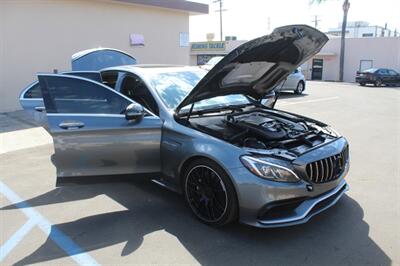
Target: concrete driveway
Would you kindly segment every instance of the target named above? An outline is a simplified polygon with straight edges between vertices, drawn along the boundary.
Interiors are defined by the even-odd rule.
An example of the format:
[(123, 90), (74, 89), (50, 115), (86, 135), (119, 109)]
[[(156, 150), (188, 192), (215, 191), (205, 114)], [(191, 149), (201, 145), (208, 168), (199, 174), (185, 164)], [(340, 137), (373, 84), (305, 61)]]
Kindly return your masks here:
[[(0, 119), (3, 126), (0, 135), (2, 150), (0, 155), (1, 239), (0, 265), (49, 264), (113, 264), (189, 264), (224, 265), (399, 265), (400, 235), (399, 158), (400, 150), (400, 92), (398, 88), (388, 88), (362, 87), (352, 84), (309, 82), (305, 95), (283, 94), (277, 108), (299, 113), (331, 124), (350, 140), (351, 168), (347, 179), (351, 189), (334, 207), (312, 219), (309, 223), (294, 227), (274, 229), (259, 229), (237, 224), (218, 229), (201, 224), (192, 215), (181, 197), (143, 179), (55, 188), (55, 169), (51, 162), (52, 148), (51, 139), (43, 129), (35, 127), (35, 123), (24, 123), (23, 114), (3, 114)], [(12, 120), (16, 125), (10, 126)]]

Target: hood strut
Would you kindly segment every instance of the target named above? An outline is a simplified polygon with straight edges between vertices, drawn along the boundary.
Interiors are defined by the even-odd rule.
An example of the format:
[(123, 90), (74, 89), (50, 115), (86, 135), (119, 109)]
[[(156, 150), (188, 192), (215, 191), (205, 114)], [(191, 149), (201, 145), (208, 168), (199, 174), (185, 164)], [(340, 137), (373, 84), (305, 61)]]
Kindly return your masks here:
[(191, 105), (190, 109), (187, 115), (186, 122), (187, 123), (189, 123), (189, 120), (193, 110), (195, 102), (194, 104), (194, 101)]

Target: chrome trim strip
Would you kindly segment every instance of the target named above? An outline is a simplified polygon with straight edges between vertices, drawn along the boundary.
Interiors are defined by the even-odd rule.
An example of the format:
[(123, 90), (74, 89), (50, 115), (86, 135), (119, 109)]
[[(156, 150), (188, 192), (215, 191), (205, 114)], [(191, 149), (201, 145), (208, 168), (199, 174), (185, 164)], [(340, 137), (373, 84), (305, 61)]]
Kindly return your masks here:
[(315, 163), (316, 167), (316, 169), (315, 182), (313, 179), (312, 182), (318, 183), (319, 175), (319, 164), (317, 160)]
[(78, 113), (47, 113), (47, 116), (51, 116), (55, 117), (60, 116), (60, 117), (69, 116), (77, 116), (94, 117), (123, 117), (124, 119), (125, 115), (123, 114), (100, 114), (102, 113), (96, 114)]
[(330, 158), (329, 156), (329, 161), (330, 169), (328, 179), (327, 181), (330, 181), (333, 177), (334, 169), (334, 165), (332, 155)]
[[(294, 222), (298, 222), (306, 218), (315, 206), (322, 201), (334, 195), (344, 187), (346, 188), (339, 194), (335, 196), (335, 200), (317, 212), (318, 213), (322, 211), (335, 204), (344, 193), (348, 190), (348, 186), (344, 178), (339, 185), (335, 189), (324, 195), (320, 197), (304, 201), (302, 204), (295, 209), (296, 214), (290, 217), (277, 219), (263, 220), (258, 220), (258, 222), (264, 225), (273, 225), (289, 223)], [(312, 216), (316, 214), (310, 215)]]

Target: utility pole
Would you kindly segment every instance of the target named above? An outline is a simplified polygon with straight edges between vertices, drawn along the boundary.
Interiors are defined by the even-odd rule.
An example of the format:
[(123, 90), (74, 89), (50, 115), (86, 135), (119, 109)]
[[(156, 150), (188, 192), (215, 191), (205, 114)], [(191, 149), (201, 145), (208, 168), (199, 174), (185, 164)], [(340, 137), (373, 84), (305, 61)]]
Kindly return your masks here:
[(316, 14), (314, 17), (314, 20), (311, 21), (314, 23), (314, 27), (317, 28), (318, 28), (318, 22), (322, 20), (318, 19), (318, 17)]
[(345, 40), (347, 21), (347, 16), (350, 5), (349, 0), (344, 0), (343, 7), (342, 5), (343, 11), (343, 19), (341, 33), (341, 40), (340, 53), (339, 72), (339, 81), (342, 82), (343, 82), (344, 70), (344, 66), (345, 46)]
[(223, 41), (223, 27), (222, 12), (227, 11), (226, 9), (223, 9), (223, 0), (216, 0), (212, 2), (215, 3), (219, 3), (219, 9), (214, 12), (219, 12), (220, 18), (220, 41)]

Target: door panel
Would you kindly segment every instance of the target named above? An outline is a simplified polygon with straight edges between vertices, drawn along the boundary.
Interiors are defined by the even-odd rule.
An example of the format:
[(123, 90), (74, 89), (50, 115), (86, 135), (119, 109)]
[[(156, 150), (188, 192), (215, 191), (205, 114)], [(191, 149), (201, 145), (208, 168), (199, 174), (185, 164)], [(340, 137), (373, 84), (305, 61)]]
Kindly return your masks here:
[[(57, 177), (79, 176), (106, 175), (140, 173), (149, 173), (160, 172), (160, 152), (161, 130), (161, 122), (159, 118), (152, 116), (147, 116), (137, 123), (128, 122), (123, 115), (99, 115), (91, 116), (67, 114), (48, 114), (48, 121), (55, 148), (55, 156), (54, 160), (57, 170)], [(75, 126), (68, 128), (63, 127), (66, 124), (81, 124), (81, 127)]]
[(297, 78), (296, 73), (293, 73), (288, 76), (285, 84), (285, 88), (288, 89), (296, 89), (297, 83)]
[(160, 172), (160, 164), (161, 121), (158, 117), (148, 114), (139, 121), (127, 121), (124, 115), (120, 114), (133, 101), (122, 95), (99, 83), (77, 77), (58, 75), (38, 75), (46, 108), (49, 127), (55, 147), (54, 164), (56, 165), (58, 177), (148, 173)]

